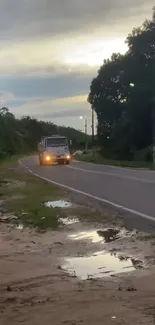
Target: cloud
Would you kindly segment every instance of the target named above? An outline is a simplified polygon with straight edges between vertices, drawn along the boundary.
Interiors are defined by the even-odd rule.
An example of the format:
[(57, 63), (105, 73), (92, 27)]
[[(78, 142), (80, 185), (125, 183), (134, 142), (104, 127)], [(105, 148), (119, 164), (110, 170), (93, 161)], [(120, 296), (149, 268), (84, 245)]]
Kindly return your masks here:
[(73, 73), (80, 75), (85, 72), (90, 75), (94, 71), (94, 67), (101, 65), (104, 59), (109, 57), (114, 52), (126, 53), (127, 47), (124, 42), (127, 35), (135, 25), (142, 22), (146, 17), (151, 16), (151, 10), (154, 0), (147, 1), (147, 5), (144, 0), (130, 1), (120, 0), (119, 3), (114, 0), (84, 0), (71, 0), (48, 0), (44, 1), (40, 0), (1, 0), (0, 7), (0, 35), (1, 39), (0, 62), (0, 73), (5, 76), (36, 76), (37, 78), (61, 75), (69, 75)]
[(7, 103), (10, 101), (15, 101), (16, 99), (14, 95), (12, 93), (8, 92), (0, 92), (0, 106), (5, 106), (6, 105), (7, 107)]
[(5, 39), (15, 38), (17, 39), (42, 37), (54, 35), (62, 35), (68, 33), (75, 33), (75, 31), (81, 34), (86, 30), (91, 33), (95, 26), (100, 28), (106, 25), (110, 26), (115, 22), (133, 15), (142, 16), (147, 14), (148, 8), (150, 8), (154, 5), (154, 1), (150, 0), (147, 3), (143, 0), (129, 0), (131, 1), (123, 0), (118, 1), (112, 0), (107, 1), (105, 0), (77, 0), (64, 0), (66, 1), (58, 0), (5, 0), (1, 0), (0, 7), (0, 35)]
[(94, 69), (94, 72), (91, 74), (84, 73), (79, 76), (75, 73), (63, 75), (58, 75), (54, 77), (44, 77), (40, 78), (34, 77), (26, 77), (28, 78), (22, 77), (0, 77), (0, 87), (1, 91), (6, 92), (9, 90), (15, 97), (21, 100), (26, 101), (31, 99), (40, 98), (60, 98), (77, 96), (86, 94), (89, 90), (90, 80), (91, 82), (92, 77), (96, 75), (98, 69)]
[(62, 40), (44, 39), (39, 42), (33, 41), (10, 44), (6, 44), (4, 48), (1, 49), (0, 54), (0, 70), (1, 74), (6, 75), (23, 76), (27, 77), (32, 76), (38, 77), (36, 78), (69, 75), (76, 74), (76, 78), (84, 74), (82, 73), (92, 74), (97, 66), (101, 65), (104, 59), (110, 57), (114, 50), (123, 53), (125, 53), (127, 49), (124, 38), (111, 39), (95, 38), (90, 39), (86, 36), (79, 37), (73, 40), (69, 38)]
[[(34, 116), (42, 116), (42, 119), (43, 118), (48, 115), (49, 116), (54, 117), (61, 117), (65, 116), (64, 112), (67, 112), (67, 116), (79, 116), (82, 114), (77, 111), (80, 109), (87, 110), (87, 112), (89, 108), (89, 104), (87, 102), (87, 94), (83, 95), (70, 97), (58, 98), (55, 99), (46, 97), (44, 97), (31, 99), (26, 101), (21, 105), (19, 105), (15, 106), (12, 110), (14, 114), (18, 116), (22, 116), (24, 111), (27, 115)], [(74, 115), (73, 113), (74, 110)], [(76, 110), (76, 115), (75, 113)]]
[(51, 121), (59, 125), (67, 125), (78, 129), (83, 127), (83, 121), (80, 120), (80, 116), (86, 117), (88, 120), (88, 129), (91, 133), (91, 110), (90, 106), (87, 101), (87, 94), (83, 95), (70, 97), (58, 98), (55, 99), (44, 97), (30, 99), (24, 102), (23, 104), (19, 105), (18, 102), (15, 106), (11, 108), (11, 112), (17, 117), (19, 118), (24, 115), (28, 115), (34, 118), (47, 121)]

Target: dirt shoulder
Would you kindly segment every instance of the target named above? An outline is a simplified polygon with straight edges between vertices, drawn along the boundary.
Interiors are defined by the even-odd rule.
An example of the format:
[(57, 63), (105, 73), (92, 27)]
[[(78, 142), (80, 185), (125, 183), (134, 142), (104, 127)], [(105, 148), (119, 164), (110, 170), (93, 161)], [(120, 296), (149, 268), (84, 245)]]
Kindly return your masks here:
[[(153, 235), (140, 234), (134, 231), (130, 233), (123, 229), (122, 219), (114, 216), (108, 216), (87, 207), (72, 206), (68, 208), (45, 208), (44, 203), (48, 201), (63, 199), (69, 202), (69, 193), (65, 193), (55, 187), (37, 179), (15, 164), (11, 167), (6, 165), (1, 168), (1, 183), (0, 190), (1, 194), (0, 219), (0, 300), (1, 324), (10, 325), (21, 323), (28, 325), (36, 325), (44, 323), (57, 325), (63, 324), (71, 325), (76, 324), (96, 325), (105, 324), (154, 324), (154, 300), (155, 284), (154, 280), (155, 272), (154, 264), (155, 248), (155, 239)], [(93, 257), (96, 264), (97, 252), (101, 252), (101, 267), (97, 267), (99, 277), (93, 276), (92, 272), (92, 263), (89, 258)], [(117, 269), (122, 271), (121, 263), (129, 263), (121, 274), (117, 273)], [(89, 268), (88, 275), (84, 281), (80, 275), (86, 274), (87, 265)], [(118, 233), (108, 233), (109, 229), (117, 229)], [(131, 262), (134, 271), (130, 272)]]

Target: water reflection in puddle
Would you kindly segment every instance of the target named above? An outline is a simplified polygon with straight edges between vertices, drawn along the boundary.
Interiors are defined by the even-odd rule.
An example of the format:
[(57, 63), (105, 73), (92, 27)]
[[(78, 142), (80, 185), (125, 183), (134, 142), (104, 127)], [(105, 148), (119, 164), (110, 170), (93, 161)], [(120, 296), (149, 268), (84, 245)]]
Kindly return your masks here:
[(64, 225), (70, 225), (74, 224), (79, 223), (79, 219), (77, 218), (73, 218), (75, 217), (69, 218), (70, 217), (66, 218), (60, 218), (59, 221)]
[(70, 235), (69, 238), (76, 240), (90, 239), (93, 243), (102, 242), (103, 242), (103, 238), (101, 236), (100, 237), (96, 231), (90, 231), (86, 232), (78, 232), (80, 233)]
[(68, 208), (72, 206), (71, 202), (69, 202), (62, 200), (59, 200), (55, 201), (49, 201), (44, 203), (45, 206), (49, 208)]
[(100, 242), (107, 243), (120, 239), (124, 237), (131, 237), (134, 233), (135, 232), (130, 232), (123, 228), (122, 230), (110, 228), (104, 228), (106, 229), (95, 231), (89, 231), (81, 232), (68, 236), (71, 238), (75, 240), (78, 240), (89, 239), (94, 243)]
[(72, 275), (74, 274), (84, 280), (90, 278), (99, 278), (107, 276), (112, 276), (121, 273), (132, 271), (137, 269), (138, 268), (142, 267), (142, 262), (129, 258), (122, 258), (122, 256), (111, 254), (104, 251), (94, 253), (92, 256), (84, 257), (80, 257), (66, 258), (65, 260), (65, 264), (63, 265), (63, 269)]
[(21, 230), (24, 228), (23, 224), (18, 224), (16, 227), (16, 229)]

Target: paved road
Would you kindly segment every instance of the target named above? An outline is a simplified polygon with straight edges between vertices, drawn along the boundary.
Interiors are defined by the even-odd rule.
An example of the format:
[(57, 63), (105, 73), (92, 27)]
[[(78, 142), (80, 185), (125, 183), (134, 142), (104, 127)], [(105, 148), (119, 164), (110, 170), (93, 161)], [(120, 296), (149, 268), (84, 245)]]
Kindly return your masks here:
[(34, 173), (40, 176), (63, 185), (73, 188), (74, 190), (84, 192), (89, 196), (103, 202), (110, 204), (114, 207), (119, 208), (117, 205), (122, 207), (124, 211), (131, 212), (137, 217), (145, 219), (149, 222), (155, 221), (155, 171), (138, 170), (134, 170), (123, 168), (100, 165), (95, 165), (90, 163), (74, 162), (69, 166), (48, 166), (40, 167), (38, 163), (38, 157), (34, 156), (32, 157), (27, 157), (23, 160), (23, 164), (29, 168)]

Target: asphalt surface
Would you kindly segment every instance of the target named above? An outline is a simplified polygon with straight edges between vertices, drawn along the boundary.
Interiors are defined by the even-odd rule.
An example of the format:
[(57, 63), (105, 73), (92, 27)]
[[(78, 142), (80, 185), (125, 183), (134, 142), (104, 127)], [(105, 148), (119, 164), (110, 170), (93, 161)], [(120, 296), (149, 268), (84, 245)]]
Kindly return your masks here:
[(101, 165), (97, 165), (89, 163), (77, 162), (72, 162), (70, 166), (39, 166), (38, 157), (34, 156), (32, 157), (27, 157), (22, 160), (23, 165), (35, 174), (39, 176), (73, 189), (76, 194), (76, 191), (87, 197), (91, 198), (128, 213), (132, 215), (133, 220), (139, 223), (151, 224), (155, 226), (155, 172), (147, 170), (138, 170)]

